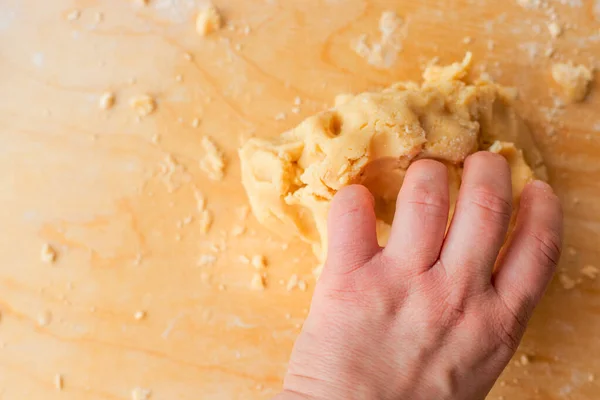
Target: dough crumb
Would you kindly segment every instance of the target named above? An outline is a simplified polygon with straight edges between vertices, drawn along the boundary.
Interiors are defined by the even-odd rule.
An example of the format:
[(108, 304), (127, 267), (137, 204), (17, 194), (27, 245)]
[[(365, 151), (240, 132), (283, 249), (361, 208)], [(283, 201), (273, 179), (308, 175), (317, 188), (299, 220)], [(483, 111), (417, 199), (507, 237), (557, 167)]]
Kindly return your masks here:
[(529, 9), (536, 9), (541, 7), (543, 3), (542, 4), (542, 0), (516, 0), (517, 3), (522, 7)]
[(296, 274), (292, 274), (294, 275), (291, 275), (287, 283), (286, 288), (287, 291), (291, 291), (297, 287), (299, 280), (298, 275)]
[(600, 274), (600, 269), (592, 265), (585, 265), (580, 271), (580, 273), (588, 278), (593, 280), (597, 278)]
[(391, 68), (396, 62), (398, 55), (402, 50), (402, 41), (403, 35), (402, 28), (404, 24), (403, 20), (394, 11), (386, 11), (382, 13), (379, 21), (380, 39), (371, 43), (367, 34), (362, 34), (353, 45), (353, 50), (361, 57), (366, 60), (369, 64), (381, 69)]
[(81, 11), (76, 9), (74, 10), (72, 10), (67, 13), (66, 18), (69, 21), (74, 21), (79, 19), (81, 15)]
[(551, 21), (553, 22), (548, 23), (548, 29), (552, 38), (557, 38), (563, 33), (563, 29), (562, 28), (556, 21)]
[(530, 364), (531, 360), (529, 356), (525, 354), (522, 354), (520, 358), (520, 363), (522, 366), (526, 366)]
[(250, 283), (250, 289), (258, 291), (262, 291), (266, 288), (266, 284), (264, 276), (260, 273), (256, 272), (258, 273), (254, 273), (252, 279)]
[(230, 234), (233, 237), (238, 237), (244, 234), (246, 230), (246, 227), (242, 225), (236, 225), (231, 229)]
[(560, 275), (559, 273), (559, 280), (562, 286), (565, 290), (570, 290), (576, 287), (576, 283), (570, 276), (565, 273), (561, 273)]
[(116, 98), (115, 97), (114, 93), (110, 92), (105, 92), (100, 96), (99, 101), (99, 107), (104, 110), (106, 110), (110, 109), (114, 106)]
[(192, 61), (193, 59), (193, 57), (191, 53), (187, 52), (183, 53), (183, 56), (184, 60), (188, 61)]
[(595, 380), (595, 374), (591, 373), (588, 376), (588, 382), (594, 382)]
[(222, 20), (221, 16), (219, 12), (213, 4), (209, 4), (207, 7), (199, 12), (196, 18), (196, 29), (197, 33), (201, 36), (206, 36), (212, 33), (217, 31), (221, 28), (222, 24)]
[(141, 310), (134, 312), (134, 318), (136, 321), (140, 321), (144, 319), (146, 319), (145, 318), (147, 314), (145, 311)]
[(201, 146), (204, 152), (204, 156), (200, 159), (200, 167), (208, 176), (211, 180), (219, 181), (224, 178), (225, 163), (224, 156), (211, 139), (207, 137), (203, 137), (201, 140)]
[(209, 231), (211, 227), (213, 222), (213, 218), (212, 213), (208, 210), (204, 209), (206, 210), (201, 211), (198, 221), (199, 223), (200, 234), (207, 234)]
[(64, 379), (62, 375), (60, 374), (56, 374), (54, 377), (54, 385), (56, 390), (61, 391), (63, 390), (64, 386)]
[(217, 260), (217, 257), (213, 255), (209, 254), (204, 254), (199, 257), (199, 258), (197, 262), (197, 265), (201, 267), (210, 266), (214, 264)]
[(156, 102), (151, 96), (147, 95), (140, 95), (134, 97), (130, 99), (130, 105), (134, 110), (140, 117), (144, 117), (149, 115), (155, 111), (156, 107)]
[(148, 389), (145, 389), (137, 387), (132, 390), (131, 395), (131, 399), (134, 400), (149, 400), (151, 397), (152, 392)]
[(52, 315), (50, 311), (45, 311), (38, 315), (37, 321), (39, 326), (43, 327), (47, 326), (51, 323), (52, 319)]
[(561, 88), (568, 100), (572, 102), (582, 102), (588, 94), (589, 86), (593, 79), (593, 76), (591, 70), (581, 64), (576, 66), (571, 62), (567, 63), (557, 63), (552, 66), (552, 76), (554, 80)]
[(265, 256), (261, 255), (254, 255), (251, 260), (252, 265), (255, 269), (260, 270), (265, 269), (267, 266), (267, 261)]
[(51, 264), (55, 262), (57, 258), (57, 252), (50, 244), (46, 243), (42, 245), (42, 246), (40, 254), (40, 260), (44, 263)]
[(307, 282), (303, 280), (299, 280), (298, 283), (298, 287), (300, 291), (305, 292), (307, 291), (308, 287), (308, 286)]

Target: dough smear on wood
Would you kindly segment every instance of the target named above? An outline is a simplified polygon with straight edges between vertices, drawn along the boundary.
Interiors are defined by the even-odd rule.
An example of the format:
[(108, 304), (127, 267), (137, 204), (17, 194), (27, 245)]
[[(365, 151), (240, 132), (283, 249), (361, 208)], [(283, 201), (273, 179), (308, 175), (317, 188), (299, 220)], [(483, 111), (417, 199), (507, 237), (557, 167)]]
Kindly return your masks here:
[(488, 150), (503, 155), (511, 164), (515, 207), (526, 183), (536, 177), (544, 179), (546, 174), (542, 158), (527, 127), (511, 105), (511, 90), (487, 81), (480, 81), (470, 84), (465, 80), (472, 57), (468, 53), (464, 61), (446, 67), (432, 66), (425, 71), (423, 85), (412, 82), (397, 83), (382, 91), (338, 96), (334, 108), (308, 118), (296, 127), (273, 139), (251, 138), (240, 150), (243, 184), (249, 197), (253, 212), (261, 223), (281, 235), (298, 237), (311, 244), (316, 255), (323, 261), (325, 255), (327, 232), (327, 216), (332, 198), (342, 187), (357, 183), (367, 186), (376, 198), (379, 242), (385, 245), (394, 214), (396, 198), (410, 163), (422, 158), (436, 159), (448, 165), (452, 200), (454, 204), (461, 182), (462, 166), (466, 157), (479, 150)]

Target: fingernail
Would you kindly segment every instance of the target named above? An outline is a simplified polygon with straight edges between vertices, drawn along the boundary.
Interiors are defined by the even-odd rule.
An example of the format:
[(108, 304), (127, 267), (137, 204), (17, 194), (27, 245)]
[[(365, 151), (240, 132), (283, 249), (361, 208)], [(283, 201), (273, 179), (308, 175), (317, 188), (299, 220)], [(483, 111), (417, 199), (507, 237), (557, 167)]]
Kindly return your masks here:
[(543, 181), (539, 180), (535, 180), (530, 184), (534, 187), (541, 190), (548, 191), (552, 191), (552, 189), (549, 184)]

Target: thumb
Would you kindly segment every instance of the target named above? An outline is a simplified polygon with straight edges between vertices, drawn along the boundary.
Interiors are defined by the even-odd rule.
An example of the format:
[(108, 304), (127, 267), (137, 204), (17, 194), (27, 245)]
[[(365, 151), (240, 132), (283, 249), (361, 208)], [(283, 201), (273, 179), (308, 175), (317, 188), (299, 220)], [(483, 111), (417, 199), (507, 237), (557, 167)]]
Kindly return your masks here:
[(332, 201), (328, 219), (328, 245), (327, 264), (329, 269), (337, 269), (339, 273), (351, 272), (371, 259), (380, 249), (377, 241), (376, 228), (376, 220), (373, 197), (366, 187), (359, 185), (353, 185), (344, 188), (337, 193)]

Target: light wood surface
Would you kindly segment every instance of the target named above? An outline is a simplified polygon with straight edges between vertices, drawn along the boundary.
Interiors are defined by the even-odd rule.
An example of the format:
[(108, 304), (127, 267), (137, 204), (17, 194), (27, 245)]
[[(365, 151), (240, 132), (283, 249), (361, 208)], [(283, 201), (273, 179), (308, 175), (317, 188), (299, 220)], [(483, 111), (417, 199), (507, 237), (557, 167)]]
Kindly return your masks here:
[[(593, 67), (600, 55), (600, 22), (594, 18), (592, 1), (541, 1), (553, 5), (565, 32), (555, 40), (548, 34), (548, 11), (523, 9), (516, 1), (434, 0), (409, 1), (307, 0), (214, 0), (231, 26), (205, 39), (194, 31), (194, 0), (150, 0), (148, 7), (126, 0), (1, 0), (0, 5), (0, 355), (0, 399), (46, 399), (126, 400), (135, 387), (152, 390), (150, 399), (267, 399), (279, 390), (291, 347), (307, 312), (314, 281), (310, 273), (316, 262), (306, 245), (284, 242), (260, 227), (251, 216), (245, 221), (246, 233), (234, 238), (230, 230), (241, 224), (240, 207), (246, 206), (235, 149), (249, 136), (271, 137), (293, 126), (303, 118), (330, 105), (336, 94), (380, 87), (398, 80), (419, 80), (423, 65), (436, 56), (444, 63), (460, 60), (468, 49), (475, 55), (474, 77), (485, 70), (498, 82), (519, 88), (522, 114), (533, 128), (566, 211), (566, 252), (560, 268), (577, 284), (568, 291), (557, 278), (539, 308), (516, 359), (526, 353), (532, 361), (524, 367), (511, 364), (492, 393), (490, 399), (600, 399), (600, 281), (581, 276), (580, 269), (587, 263), (600, 267), (600, 100), (595, 86), (586, 102), (559, 110), (551, 122), (548, 118), (558, 92), (548, 72), (553, 60), (571, 60)], [(395, 10), (406, 21), (402, 52), (396, 64), (386, 71), (373, 68), (351, 50), (351, 42), (362, 34), (377, 35), (378, 18), (384, 10)], [(226, 180), (213, 182), (199, 168), (201, 136), (210, 136), (227, 155)], [(249, 288), (254, 269), (239, 257), (261, 254), (269, 260), (267, 289), (260, 293)], [(158, 101), (155, 113), (138, 121), (128, 99), (147, 92)], [(215, 221), (207, 236), (200, 233), (195, 191), (202, 191)], [(295, 273), (309, 282), (309, 291), (287, 291), (282, 283)], [(41, 263), (40, 248), (47, 242), (59, 252), (55, 264)], [(116, 94), (115, 108), (101, 111), (97, 99), (108, 90)], [(198, 259), (206, 253), (218, 256), (214, 266), (198, 266)], [(543, 54), (550, 44), (557, 51), (552, 60)], [(296, 96), (303, 100), (298, 114), (292, 112)], [(177, 165), (170, 171), (165, 160), (171, 155)], [(63, 390), (56, 388), (56, 375), (62, 376)], [(210, 250), (225, 244), (223, 252)]]

